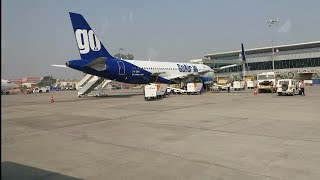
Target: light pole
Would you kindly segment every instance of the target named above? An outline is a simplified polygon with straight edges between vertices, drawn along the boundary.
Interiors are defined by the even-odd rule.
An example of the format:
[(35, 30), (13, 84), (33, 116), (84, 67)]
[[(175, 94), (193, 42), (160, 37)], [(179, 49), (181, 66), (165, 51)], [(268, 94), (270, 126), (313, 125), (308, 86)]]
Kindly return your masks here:
[(272, 28), (273, 32), (272, 43), (272, 66), (274, 72), (274, 40), (275, 26), (277, 26), (278, 22), (278, 20), (276, 19), (271, 19), (267, 21), (269, 27)]

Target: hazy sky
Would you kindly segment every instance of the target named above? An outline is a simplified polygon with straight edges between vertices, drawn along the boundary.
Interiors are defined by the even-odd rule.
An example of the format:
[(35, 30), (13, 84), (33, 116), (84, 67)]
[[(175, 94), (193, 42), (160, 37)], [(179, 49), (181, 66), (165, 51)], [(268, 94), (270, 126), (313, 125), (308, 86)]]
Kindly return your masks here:
[(74, 12), (82, 14), (111, 54), (119, 53), (119, 48), (124, 48), (123, 53), (130, 53), (134, 55), (135, 59), (161, 61), (174, 61), (185, 62), (190, 59), (201, 58), (206, 54), (210, 53), (240, 49), (241, 42), (245, 43), (245, 48), (271, 46), (272, 38), (272, 31), (267, 25), (266, 21), (271, 18), (277, 18), (279, 22), (278, 30), (275, 34), (275, 44), (278, 45), (316, 41), (320, 40), (319, 0), (288, 0), (284, 1), (274, 0), (243, 0), (239, 1), (233, 0), (143, 0), (58, 0), (2, 0), (1, 51), (2, 78), (19, 78), (27, 76), (37, 76), (52, 75), (59, 78), (80, 78), (83, 74), (71, 69), (63, 69), (49, 66), (53, 64), (65, 64), (67, 60), (80, 58), (73, 32), (68, 12)]

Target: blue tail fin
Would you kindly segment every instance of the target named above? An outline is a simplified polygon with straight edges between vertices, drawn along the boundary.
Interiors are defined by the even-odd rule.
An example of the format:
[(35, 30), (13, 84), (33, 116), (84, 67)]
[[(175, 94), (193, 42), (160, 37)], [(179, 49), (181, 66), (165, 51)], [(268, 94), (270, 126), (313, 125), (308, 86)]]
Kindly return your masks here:
[(98, 58), (101, 57), (113, 58), (108, 52), (95, 34), (89, 25), (81, 14), (77, 14), (75, 13), (69, 12), (74, 32), (79, 50), (81, 58), (82, 59), (93, 60)]
[(242, 61), (245, 62), (246, 62), (246, 60), (244, 48), (243, 43), (241, 43), (241, 53)]

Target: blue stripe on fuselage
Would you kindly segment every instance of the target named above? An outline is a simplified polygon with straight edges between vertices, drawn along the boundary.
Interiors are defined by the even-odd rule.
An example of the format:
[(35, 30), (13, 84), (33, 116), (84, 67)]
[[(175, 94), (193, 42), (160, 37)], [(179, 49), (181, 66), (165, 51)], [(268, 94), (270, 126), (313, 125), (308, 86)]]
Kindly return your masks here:
[[(120, 82), (124, 82), (134, 84), (146, 84), (150, 82), (151, 75), (152, 73), (127, 61), (123, 60), (114, 59), (107, 61), (107, 68), (108, 66), (107, 73), (109, 78), (107, 79), (115, 80)], [(171, 81), (161, 77), (158, 77), (157, 82), (169, 84)], [(119, 63), (124, 65), (124, 71), (119, 69)]]
[[(83, 60), (77, 60), (69, 61), (69, 67), (78, 70), (82, 71), (82, 72), (94, 75), (108, 79), (117, 81), (122, 82), (134, 84), (145, 84), (150, 83), (150, 79), (152, 73), (133, 64), (129, 62), (124, 60), (114, 59), (108, 59), (106, 62), (106, 70), (101, 71), (97, 71), (97, 70), (90, 67), (91, 66), (85, 66), (91, 61)], [(157, 80), (157, 82), (169, 84), (172, 83), (170, 80), (163, 78), (159, 76)], [(119, 64), (123, 65), (123, 67), (119, 68)]]

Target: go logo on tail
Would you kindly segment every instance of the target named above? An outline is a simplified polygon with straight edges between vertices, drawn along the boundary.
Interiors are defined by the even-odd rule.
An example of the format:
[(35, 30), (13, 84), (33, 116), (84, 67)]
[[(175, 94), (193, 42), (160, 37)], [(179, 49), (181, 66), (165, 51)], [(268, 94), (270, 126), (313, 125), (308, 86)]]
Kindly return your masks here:
[(92, 30), (87, 31), (86, 29), (77, 29), (75, 32), (75, 34), (78, 46), (81, 54), (87, 54), (90, 50), (91, 49), (93, 51), (98, 51), (101, 49), (101, 45), (100, 41), (97, 37)]

